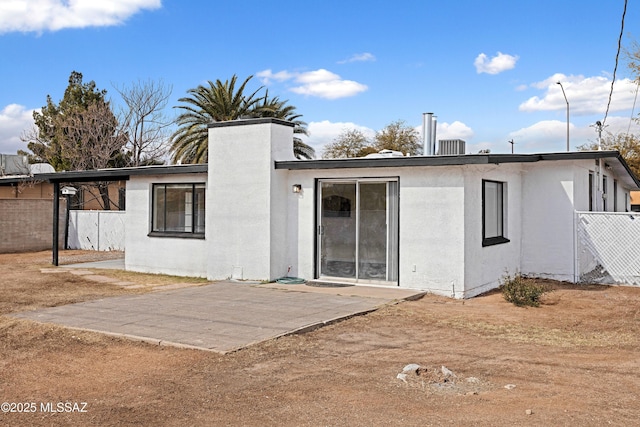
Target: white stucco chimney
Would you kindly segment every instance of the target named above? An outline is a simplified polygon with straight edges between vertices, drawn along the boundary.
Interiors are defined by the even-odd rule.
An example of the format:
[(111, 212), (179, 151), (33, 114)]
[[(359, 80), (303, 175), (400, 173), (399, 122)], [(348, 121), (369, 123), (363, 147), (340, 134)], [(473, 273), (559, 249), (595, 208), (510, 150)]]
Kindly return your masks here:
[(207, 200), (206, 204), (207, 220), (206, 236), (209, 258), (207, 277), (211, 280), (232, 278), (248, 280), (272, 280), (281, 276), (286, 269), (287, 171), (275, 170), (275, 160), (293, 160), (293, 123), (273, 118), (261, 118), (212, 123), (209, 128)]

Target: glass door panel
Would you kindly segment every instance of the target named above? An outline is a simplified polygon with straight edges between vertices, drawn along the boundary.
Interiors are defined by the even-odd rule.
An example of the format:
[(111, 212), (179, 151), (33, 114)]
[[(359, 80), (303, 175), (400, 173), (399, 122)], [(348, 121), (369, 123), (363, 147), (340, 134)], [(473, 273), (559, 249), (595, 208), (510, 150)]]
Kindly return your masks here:
[(356, 183), (341, 183), (321, 182), (320, 229), (320, 275), (335, 277), (356, 278), (356, 236), (357, 232), (356, 199)]
[(369, 280), (387, 280), (387, 183), (373, 183), (363, 182), (359, 184), (358, 239), (358, 278)]
[(328, 180), (320, 182), (318, 222), (319, 268), (319, 276), (334, 277), (371, 282), (397, 282), (398, 230), (398, 181), (379, 181), (362, 179), (349, 182)]

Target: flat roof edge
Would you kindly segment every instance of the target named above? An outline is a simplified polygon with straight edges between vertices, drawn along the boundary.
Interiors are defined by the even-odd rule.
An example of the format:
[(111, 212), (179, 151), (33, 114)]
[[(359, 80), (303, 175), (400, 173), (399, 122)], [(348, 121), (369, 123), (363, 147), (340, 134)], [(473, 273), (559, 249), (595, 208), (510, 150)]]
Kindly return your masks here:
[(269, 117), (265, 117), (263, 118), (253, 118), (232, 120), (228, 121), (214, 122), (207, 125), (208, 128), (214, 128), (234, 126), (242, 126), (260, 124), (270, 124), (270, 123), (293, 127), (296, 125), (289, 121), (281, 119)]
[(594, 159), (611, 157), (620, 158), (618, 151), (585, 151), (579, 152), (544, 153), (534, 154), (473, 154), (442, 156), (418, 156), (402, 157), (368, 158), (364, 157), (358, 158), (306, 160), (276, 161), (275, 169), (288, 169), (292, 170), (309, 169), (354, 168), (387, 167), (434, 166), (445, 166), (475, 164), (525, 163), (552, 160), (575, 160)]
[(189, 174), (196, 173), (208, 173), (208, 164), (188, 164), (186, 165), (164, 165), (123, 168), (103, 169), (83, 171), (74, 171), (39, 174), (35, 174), (32, 179), (51, 182), (72, 182), (95, 181), (101, 180), (106, 181), (128, 180), (131, 176), (154, 175)]

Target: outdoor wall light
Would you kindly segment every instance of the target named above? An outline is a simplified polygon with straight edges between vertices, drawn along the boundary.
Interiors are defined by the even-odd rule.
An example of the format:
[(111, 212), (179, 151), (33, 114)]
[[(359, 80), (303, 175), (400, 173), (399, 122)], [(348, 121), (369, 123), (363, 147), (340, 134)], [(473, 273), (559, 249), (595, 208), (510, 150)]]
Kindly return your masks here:
[(295, 193), (301, 193), (302, 191), (302, 185), (300, 184), (293, 184), (292, 187), (292, 192)]

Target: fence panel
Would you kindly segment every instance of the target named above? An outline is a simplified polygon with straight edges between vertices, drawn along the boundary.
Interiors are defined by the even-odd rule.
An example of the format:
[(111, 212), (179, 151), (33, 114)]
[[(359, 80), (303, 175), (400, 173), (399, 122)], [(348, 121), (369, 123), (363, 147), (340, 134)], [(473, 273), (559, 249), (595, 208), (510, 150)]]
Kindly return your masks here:
[(125, 211), (86, 211), (74, 210), (70, 212), (68, 244), (70, 249), (96, 250), (101, 251), (125, 250), (124, 243)]
[(582, 283), (598, 283), (621, 284), (640, 286), (640, 214), (629, 213), (576, 212), (576, 260), (578, 281)]

